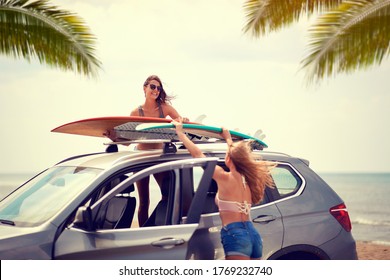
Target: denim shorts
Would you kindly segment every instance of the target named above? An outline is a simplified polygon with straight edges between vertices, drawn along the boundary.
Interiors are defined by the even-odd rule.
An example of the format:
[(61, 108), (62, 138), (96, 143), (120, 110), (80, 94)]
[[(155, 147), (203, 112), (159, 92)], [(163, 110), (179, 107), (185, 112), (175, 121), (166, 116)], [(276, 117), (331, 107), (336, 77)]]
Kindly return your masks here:
[(262, 240), (260, 235), (253, 225), (249, 220), (244, 222), (234, 222), (222, 227), (221, 232), (221, 240), (226, 256), (231, 256), (235, 255), (244, 256), (251, 258), (257, 259), (262, 257)]

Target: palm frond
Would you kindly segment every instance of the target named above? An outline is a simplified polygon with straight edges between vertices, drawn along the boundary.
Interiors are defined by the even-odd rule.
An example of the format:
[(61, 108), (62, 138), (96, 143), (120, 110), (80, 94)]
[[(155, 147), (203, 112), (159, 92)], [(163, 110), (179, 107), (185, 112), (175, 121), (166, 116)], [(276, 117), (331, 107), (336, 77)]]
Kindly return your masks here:
[(0, 53), (17, 57), (21, 57), (30, 61), (32, 57), (37, 57), (41, 63), (67, 70), (72, 70), (90, 76), (96, 76), (98, 68), (101, 68), (101, 63), (94, 54), (96, 40), (83, 20), (75, 14), (58, 8), (49, 4), (47, 0), (30, 1), (28, 0), (0, 0)]
[(373, 0), (375, 1), (359, 0), (353, 1), (344, 1), (338, 8), (319, 17), (316, 23), (308, 30), (311, 38), (309, 46), (309, 53), (301, 62), (302, 68), (307, 68), (307, 79), (308, 83), (317, 82), (325, 77), (329, 77), (342, 72), (346, 73), (366, 68), (375, 64), (380, 64), (384, 57), (388, 56), (390, 51), (390, 0)]
[(247, 21), (243, 29), (244, 33), (251, 33), (253, 36), (258, 37), (272, 31), (276, 31), (297, 21), (304, 15), (310, 16), (309, 15), (315, 12), (321, 12), (338, 6), (343, 0), (294, 0), (296, 1), (288, 0), (247, 0), (244, 4), (244, 9)]

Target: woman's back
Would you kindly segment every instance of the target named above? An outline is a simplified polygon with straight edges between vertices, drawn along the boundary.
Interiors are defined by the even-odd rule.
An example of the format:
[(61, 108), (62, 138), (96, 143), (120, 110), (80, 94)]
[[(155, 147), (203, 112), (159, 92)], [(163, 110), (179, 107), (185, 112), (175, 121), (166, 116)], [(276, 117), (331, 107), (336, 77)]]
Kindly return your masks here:
[[(244, 183), (241, 175), (237, 172), (226, 172), (225, 175), (217, 180), (218, 186), (218, 190), (217, 197), (221, 206), (220, 215), (223, 225), (228, 224), (232, 222), (243, 221), (249, 220), (249, 215), (248, 210), (246, 205), (250, 205), (252, 201), (250, 188)], [(223, 203), (230, 204), (235, 204), (238, 211), (224, 211), (223, 208), (230, 208), (228, 207), (223, 207)]]

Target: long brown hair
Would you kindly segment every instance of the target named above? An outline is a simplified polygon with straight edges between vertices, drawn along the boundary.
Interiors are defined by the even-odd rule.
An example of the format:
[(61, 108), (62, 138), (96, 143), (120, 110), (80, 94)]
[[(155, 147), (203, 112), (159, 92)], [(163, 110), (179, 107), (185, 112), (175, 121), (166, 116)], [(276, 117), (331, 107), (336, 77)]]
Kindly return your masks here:
[(258, 203), (263, 199), (264, 195), (265, 187), (274, 187), (274, 182), (272, 177), (270, 171), (275, 165), (275, 164), (261, 160), (258, 161), (253, 158), (251, 151), (251, 142), (244, 141), (240, 141), (232, 144), (229, 148), (228, 154), (234, 165), (239, 173), (244, 176), (245, 180), (251, 191), (252, 203)]
[(175, 97), (167, 95), (163, 87), (163, 83), (162, 83), (160, 78), (156, 75), (150, 75), (145, 81), (143, 85), (145, 88), (150, 82), (150, 81), (154, 80), (160, 83), (161, 89), (157, 102), (161, 104), (166, 103), (170, 103), (170, 101)]

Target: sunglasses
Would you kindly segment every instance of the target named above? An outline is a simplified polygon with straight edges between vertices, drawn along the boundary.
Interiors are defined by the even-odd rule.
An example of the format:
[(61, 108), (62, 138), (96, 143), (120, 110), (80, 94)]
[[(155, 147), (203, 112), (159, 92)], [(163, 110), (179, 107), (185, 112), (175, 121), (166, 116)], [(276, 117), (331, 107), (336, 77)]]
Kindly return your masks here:
[(161, 92), (162, 88), (161, 86), (157, 86), (153, 84), (149, 84), (149, 86), (151, 90), (155, 90), (157, 87), (157, 91)]

